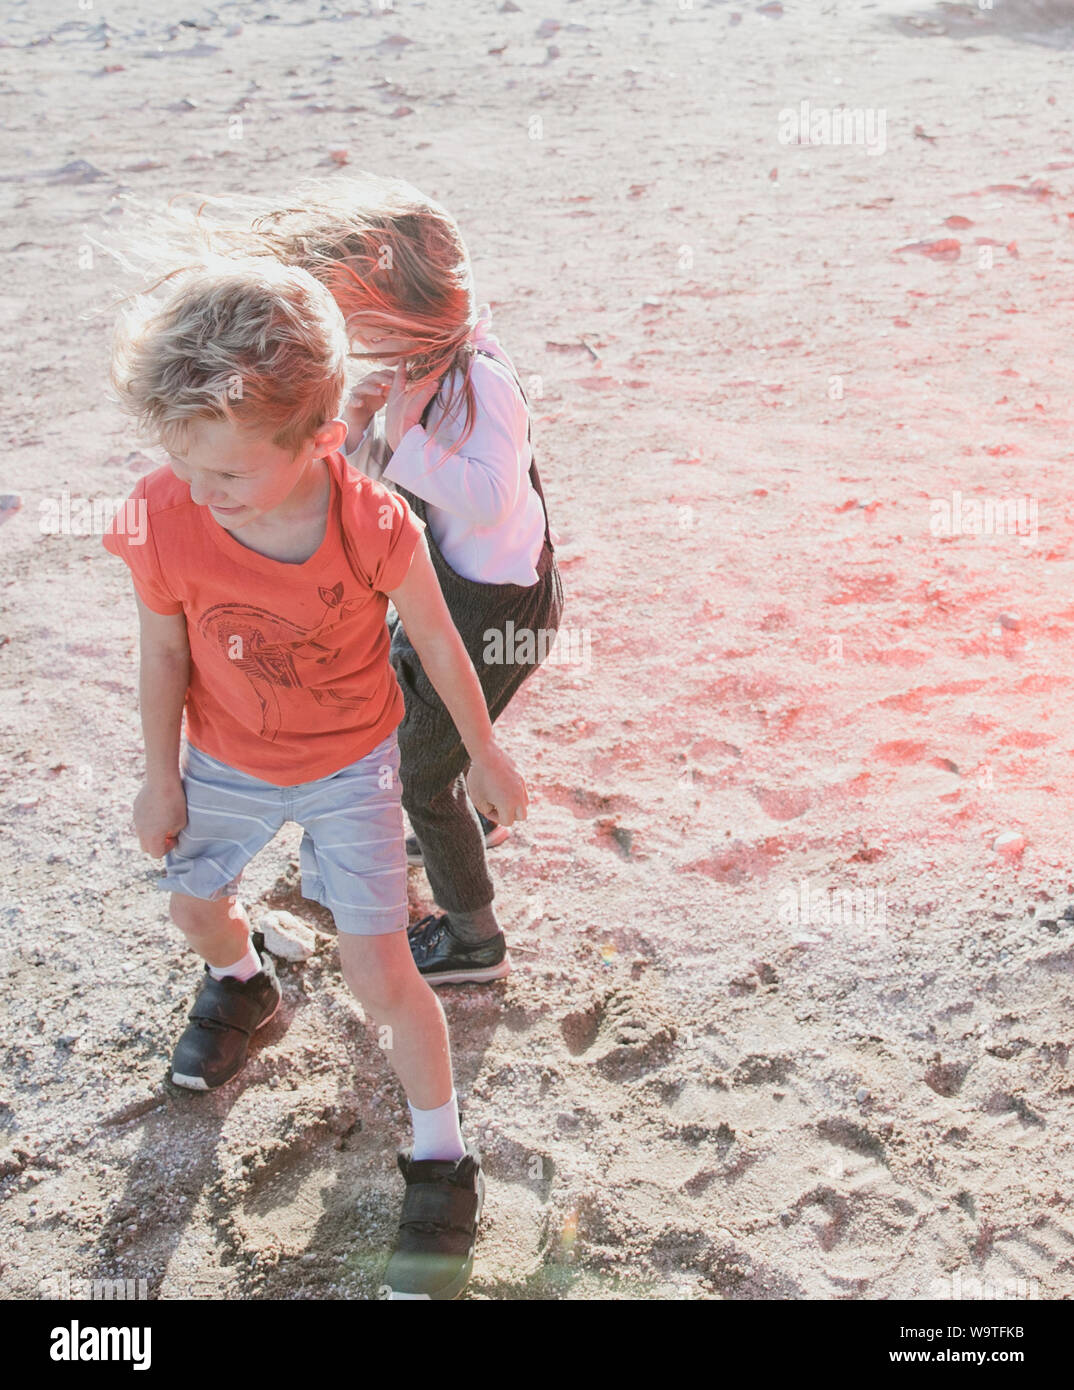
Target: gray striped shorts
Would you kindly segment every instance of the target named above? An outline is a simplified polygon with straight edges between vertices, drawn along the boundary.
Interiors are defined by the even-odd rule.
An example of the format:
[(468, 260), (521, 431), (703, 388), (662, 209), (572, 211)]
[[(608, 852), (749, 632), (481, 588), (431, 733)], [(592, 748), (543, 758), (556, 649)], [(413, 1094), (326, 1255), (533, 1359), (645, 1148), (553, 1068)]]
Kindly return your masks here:
[(405, 855), (397, 738), (395, 731), (364, 757), (325, 778), (284, 788), (238, 771), (186, 743), (182, 764), (182, 781), (187, 803), (188, 824), (179, 832), (177, 847), (165, 855), (166, 873), (156, 882), (159, 889), (214, 901), (236, 893), (243, 870), (257, 852), (270, 842), (283, 825), (292, 820), (303, 827), (300, 855), (302, 895), (330, 909), (338, 931), (360, 935), (381, 935), (405, 929), (408, 922)]

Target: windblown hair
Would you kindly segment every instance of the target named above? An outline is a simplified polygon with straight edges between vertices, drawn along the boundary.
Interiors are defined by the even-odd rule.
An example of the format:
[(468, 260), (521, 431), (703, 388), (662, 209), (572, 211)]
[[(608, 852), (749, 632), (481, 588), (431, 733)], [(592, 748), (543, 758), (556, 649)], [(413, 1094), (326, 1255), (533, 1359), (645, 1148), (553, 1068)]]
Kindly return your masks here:
[(295, 451), (326, 423), (339, 415), (348, 380), (348, 341), (342, 315), (325, 287), (304, 270), (266, 258), (207, 257), (199, 264), (187, 265), (160, 282), (173, 282), (163, 303), (152, 290), (137, 297), (119, 318), (112, 363), (112, 382), (125, 409), (136, 417), (144, 433), (161, 442), (181, 440), (187, 423), (195, 419), (231, 420), (241, 428), (270, 434), (276, 446)]
[(465, 408), (462, 434), (452, 453), (468, 438), (475, 424), (476, 404), (470, 373), (474, 353), (470, 335), (476, 321), (472, 276), (468, 255), (456, 222), (444, 208), (402, 181), (367, 174), (357, 178), (305, 184), (293, 193), (285, 205), (254, 218), (250, 250), (265, 253), (310, 272), (332, 292), (347, 321), (358, 316), (370, 325), (413, 344), (406, 358), (407, 379), (412, 385), (445, 382), (453, 370), (459, 371), (462, 383), (443, 400), (445, 419)]

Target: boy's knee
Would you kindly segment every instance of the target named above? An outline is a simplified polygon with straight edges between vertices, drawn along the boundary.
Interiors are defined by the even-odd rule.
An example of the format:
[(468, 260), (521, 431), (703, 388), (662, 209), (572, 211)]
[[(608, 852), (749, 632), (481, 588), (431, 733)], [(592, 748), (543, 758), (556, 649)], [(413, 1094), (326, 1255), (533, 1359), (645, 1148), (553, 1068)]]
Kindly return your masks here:
[(380, 948), (385, 938), (340, 938), (342, 971), (347, 985), (363, 1008), (375, 1018), (393, 1015), (407, 1006), (415, 988), (427, 987), (413, 962), (405, 933), (400, 933), (405, 953), (393, 951), (390, 956)]
[(344, 976), (351, 991), (362, 1006), (374, 1019), (393, 1016), (404, 1007), (411, 987), (410, 981), (405, 986), (402, 981), (383, 974), (362, 975), (344, 968)]
[(169, 917), (174, 924), (181, 927), (191, 924), (196, 918), (198, 907), (198, 901), (186, 894), (172, 893), (169, 902)]
[(169, 917), (174, 924), (182, 929), (198, 928), (217, 923), (223, 918), (241, 918), (242, 910), (235, 895), (215, 900), (205, 900), (181, 893), (171, 893), (169, 905)]

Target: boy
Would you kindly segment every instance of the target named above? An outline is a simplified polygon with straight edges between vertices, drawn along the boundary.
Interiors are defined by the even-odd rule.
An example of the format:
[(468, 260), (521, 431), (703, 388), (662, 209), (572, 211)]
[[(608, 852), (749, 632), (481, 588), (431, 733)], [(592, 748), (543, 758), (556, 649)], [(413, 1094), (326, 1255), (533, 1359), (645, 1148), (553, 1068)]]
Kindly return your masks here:
[[(162, 308), (142, 300), (121, 328), (112, 377), (125, 406), (170, 453), (171, 463), (141, 479), (103, 542), (131, 568), (141, 624), (140, 700), (147, 774), (133, 806), (142, 850), (165, 861), (171, 917), (206, 964), (203, 984), (172, 1061), (172, 1082), (199, 1091), (221, 1086), (243, 1068), (251, 1035), (275, 1014), (281, 998), (274, 968), (236, 895), (243, 868), (288, 819), (302, 823), (302, 892), (330, 908), (336, 922), (343, 974), (364, 1009), (391, 1032), (388, 1056), (407, 1094), (415, 1142), (398, 1160), (407, 1185), (397, 1244), (384, 1277), (396, 1298), (457, 1298), (469, 1278), (484, 1187), (480, 1154), (461, 1137), (445, 1016), (407, 946), (406, 868), (396, 738), (404, 703), (390, 663), (385, 614), (391, 598), (472, 759), (468, 787), (477, 808), (507, 825), (526, 814), (525, 783), (494, 740), (479, 682), (444, 605), (420, 523), (402, 499), (347, 466), (339, 451), (348, 431), (339, 414), (346, 385), (347, 336), (332, 296), (305, 272), (262, 260), (188, 272)], [(145, 523), (128, 536), (121, 520), (133, 505)], [(180, 772), (180, 732), (185, 708), (187, 743)]]

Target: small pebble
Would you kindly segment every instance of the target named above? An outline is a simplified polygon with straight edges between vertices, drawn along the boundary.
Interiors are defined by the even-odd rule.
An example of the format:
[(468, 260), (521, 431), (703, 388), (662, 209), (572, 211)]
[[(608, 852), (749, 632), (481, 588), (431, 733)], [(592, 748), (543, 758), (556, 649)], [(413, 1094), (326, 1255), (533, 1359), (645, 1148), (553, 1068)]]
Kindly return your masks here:
[(107, 177), (102, 171), (85, 160), (78, 159), (68, 163), (53, 174), (53, 180), (71, 183), (91, 182)]

